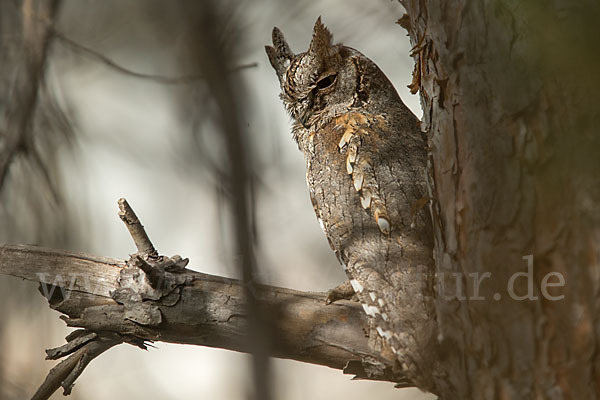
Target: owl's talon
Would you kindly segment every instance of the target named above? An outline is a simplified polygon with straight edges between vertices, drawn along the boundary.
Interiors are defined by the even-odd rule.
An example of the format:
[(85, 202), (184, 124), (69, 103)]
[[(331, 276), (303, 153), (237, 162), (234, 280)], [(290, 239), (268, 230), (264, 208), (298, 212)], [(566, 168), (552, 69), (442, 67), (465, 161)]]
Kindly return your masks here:
[(339, 300), (351, 300), (355, 293), (355, 292), (351, 285), (349, 280), (328, 291), (328, 294), (326, 300), (327, 305), (331, 304)]

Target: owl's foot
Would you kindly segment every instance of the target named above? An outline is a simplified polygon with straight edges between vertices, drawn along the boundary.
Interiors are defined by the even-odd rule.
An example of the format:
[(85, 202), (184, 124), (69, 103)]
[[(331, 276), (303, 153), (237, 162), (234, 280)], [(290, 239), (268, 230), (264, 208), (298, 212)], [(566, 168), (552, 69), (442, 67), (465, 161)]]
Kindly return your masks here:
[(341, 300), (350, 300), (355, 294), (355, 292), (351, 285), (349, 280), (345, 281), (345, 282), (330, 290), (329, 291), (326, 300), (326, 304), (330, 304), (336, 301)]

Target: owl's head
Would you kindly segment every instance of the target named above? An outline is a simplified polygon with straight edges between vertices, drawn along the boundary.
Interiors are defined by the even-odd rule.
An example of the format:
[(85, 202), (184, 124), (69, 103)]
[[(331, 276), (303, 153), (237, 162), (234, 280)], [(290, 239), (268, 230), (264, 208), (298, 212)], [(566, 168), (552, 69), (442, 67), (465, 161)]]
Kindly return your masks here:
[(281, 32), (276, 26), (272, 34), (273, 46), (265, 46), (270, 62), (277, 74), (281, 87), (281, 98), (290, 114), (299, 128), (298, 124), (309, 130), (317, 129), (332, 118), (343, 113), (360, 102), (364, 100), (359, 87), (362, 75), (359, 69), (364, 62), (369, 60), (357, 51), (341, 45), (332, 45), (332, 35), (322, 23), (320, 16), (314, 27), (312, 39), (308, 51), (294, 55)]

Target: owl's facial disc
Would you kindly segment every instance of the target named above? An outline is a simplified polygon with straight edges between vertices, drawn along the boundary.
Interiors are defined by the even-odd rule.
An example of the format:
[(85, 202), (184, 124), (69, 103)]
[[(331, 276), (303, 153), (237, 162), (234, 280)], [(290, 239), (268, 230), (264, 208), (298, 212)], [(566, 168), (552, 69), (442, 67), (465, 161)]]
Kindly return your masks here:
[(302, 70), (302, 66), (306, 64), (303, 57), (310, 56), (305, 53), (297, 58), (288, 69), (286, 83), (283, 88), (283, 97), (287, 104), (294, 105), (288, 109), (293, 118), (305, 128), (309, 130), (311, 124), (310, 120), (313, 115), (325, 108), (328, 104), (327, 97), (335, 88), (337, 83), (337, 72), (333, 70), (327, 69), (321, 72), (318, 70), (310, 74), (299, 74)]
[(355, 83), (356, 72), (352, 63), (344, 63), (343, 46), (332, 44), (332, 35), (322, 23), (320, 17), (315, 24), (312, 39), (307, 51), (296, 55), (292, 53), (280, 30), (275, 27), (273, 31), (273, 46), (265, 46), (271, 64), (275, 70), (279, 79), (282, 93), (281, 97), (288, 111), (297, 123), (308, 129), (315, 129), (313, 125), (318, 121), (324, 123), (343, 109), (348, 108), (348, 99), (351, 99)]

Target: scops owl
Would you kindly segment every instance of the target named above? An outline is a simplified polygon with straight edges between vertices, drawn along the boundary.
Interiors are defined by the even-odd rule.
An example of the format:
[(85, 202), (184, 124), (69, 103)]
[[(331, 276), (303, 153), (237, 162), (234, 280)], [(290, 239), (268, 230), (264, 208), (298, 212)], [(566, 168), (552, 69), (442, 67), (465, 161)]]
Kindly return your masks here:
[[(417, 352), (434, 340), (434, 328), (426, 310), (432, 306), (433, 289), (431, 284), (432, 246), (431, 219), (424, 205), (427, 201), (425, 178), (427, 152), (426, 139), (419, 127), (419, 121), (402, 102), (392, 84), (374, 62), (356, 50), (339, 44), (332, 44), (332, 36), (319, 18), (315, 24), (311, 42), (306, 52), (293, 54), (278, 27), (274, 28), (272, 36), (273, 46), (266, 46), (267, 54), (280, 82), (282, 100), (293, 121), (292, 134), (306, 160), (306, 178), (312, 203), (319, 222), (332, 248), (347, 274), (351, 285), (365, 311), (371, 318), (374, 329), (382, 339), (383, 351), (392, 351), (409, 377), (417, 381), (432, 360)], [(330, 301), (345, 297), (341, 286), (329, 294)], [(417, 386), (427, 388), (427, 382), (416, 381)]]

